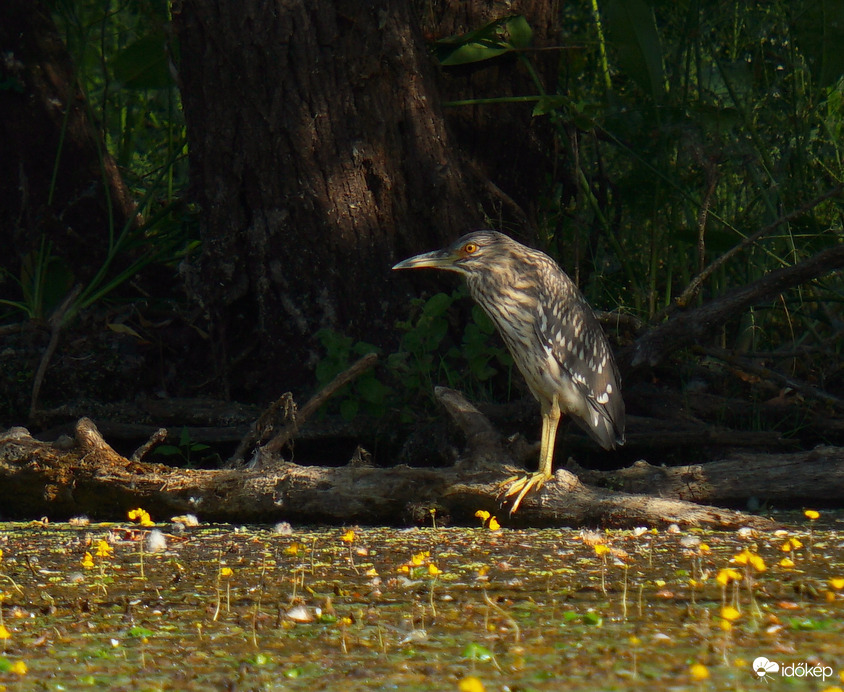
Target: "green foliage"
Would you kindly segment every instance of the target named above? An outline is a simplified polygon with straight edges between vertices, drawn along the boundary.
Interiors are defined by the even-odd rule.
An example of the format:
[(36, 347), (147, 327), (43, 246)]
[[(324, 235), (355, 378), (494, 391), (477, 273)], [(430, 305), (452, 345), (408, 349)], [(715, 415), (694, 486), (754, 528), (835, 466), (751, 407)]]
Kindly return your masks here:
[[(460, 288), (450, 294), (438, 293), (425, 300), (419, 299), (412, 300), (410, 317), (396, 325), (402, 336), (398, 350), (387, 355), (382, 368), (370, 370), (338, 393), (339, 411), (347, 420), (362, 412), (374, 415), (381, 415), (391, 409), (399, 409), (404, 417), (410, 415), (409, 408), (419, 401), (433, 403), (433, 388), (441, 384), (458, 388), (476, 397), (489, 398), (495, 394), (494, 378), (502, 373), (508, 386), (513, 362), (509, 354), (492, 335), (496, 330), (489, 317), (477, 306), (472, 307), (472, 319), (458, 332), (459, 340), (453, 338), (452, 307), (455, 302), (466, 297), (465, 289)], [(373, 352), (381, 353), (376, 347), (324, 328), (316, 334), (326, 352), (317, 366), (316, 373), (320, 385), (325, 385), (363, 355)]]
[[(194, 220), (185, 211), (179, 195), (187, 182), (185, 127), (181, 119), (178, 91), (168, 68), (173, 52), (166, 29), (170, 18), (166, 1), (99, 2), (94, 0), (56, 0), (52, 6), (58, 30), (63, 34), (77, 71), (77, 80), (85, 94), (89, 120), (100, 125), (106, 148), (117, 162), (137, 204), (136, 209), (141, 224), (135, 218), (118, 228), (112, 218), (101, 240), (106, 249), (105, 258), (90, 281), (75, 288), (74, 268), (44, 239), (21, 262), (20, 276), (2, 275), (17, 286), (18, 299), (2, 298), (0, 304), (26, 318), (43, 320), (75, 290), (64, 314), (65, 322), (137, 275), (144, 268), (154, 262), (175, 263), (197, 242), (189, 236)], [(62, 157), (61, 145), (55, 154), (54, 171)], [(103, 178), (108, 177), (103, 165)]]
[(21, 300), (0, 299), (0, 304), (19, 312), (26, 318), (43, 321), (60, 302), (62, 298), (71, 287), (72, 281), (72, 273), (66, 262), (52, 253), (51, 244), (43, 237), (39, 248), (28, 253), (22, 258), (20, 278), (13, 276), (4, 269), (0, 269), (0, 280), (9, 279), (18, 285), (21, 296)]
[(186, 135), (181, 113), (179, 93), (171, 73), (170, 63), (176, 61), (178, 51), (169, 26), (169, 10), (166, 0), (133, 0), (126, 3), (92, 0), (54, 0), (54, 16), (74, 61), (94, 121), (99, 122), (109, 151), (115, 158), (128, 182), (138, 194), (143, 195), (160, 171), (168, 168), (160, 202), (172, 202), (187, 182)]
[[(381, 382), (373, 370), (369, 370), (340, 390), (334, 398), (339, 402), (340, 413), (347, 420), (354, 418), (361, 410), (374, 415), (381, 415), (385, 413), (393, 393), (392, 388)], [(326, 385), (338, 375), (346, 370), (359, 358), (370, 353), (380, 353), (380, 349), (373, 345), (363, 342), (355, 342), (350, 338), (328, 329), (321, 329), (316, 335), (326, 352), (325, 356), (317, 365), (315, 373), (320, 386)]]
[[(748, 283), (771, 270), (798, 262), (842, 240), (842, 194), (823, 195), (844, 183), (844, 8), (831, 0), (759, 3), (641, 0), (596, 0), (565, 4), (557, 84), (544, 84), (531, 64), (540, 56), (524, 46), (516, 52), (537, 95), (518, 99), (535, 101), (534, 116), (549, 118), (557, 134), (555, 173), (539, 191), (540, 233), (546, 247), (569, 270), (595, 306), (628, 310), (646, 321), (656, 320), (697, 274), (753, 232), (781, 222), (748, 248), (736, 253), (709, 276), (697, 301)], [(755, 350), (774, 349), (799, 339), (807, 349), (836, 340), (844, 289), (835, 275), (787, 293), (727, 327), (720, 336), (724, 346)], [(497, 37), (508, 17), (477, 30)], [(450, 103), (454, 107), (515, 99), (503, 97)], [(477, 31), (460, 37), (466, 43), (477, 43)], [(434, 55), (444, 59), (438, 42)]]
[(533, 31), (523, 15), (511, 15), (491, 22), (480, 28), (460, 35), (438, 40), (431, 45), (435, 57), (443, 66), (454, 66), (486, 60), (529, 47), (533, 37)]
[(187, 428), (183, 426), (178, 445), (160, 445), (154, 449), (156, 453), (166, 457), (178, 457), (181, 461), (181, 465), (188, 468), (193, 468), (196, 464), (196, 454), (211, 449), (208, 445), (194, 441), (191, 437)]

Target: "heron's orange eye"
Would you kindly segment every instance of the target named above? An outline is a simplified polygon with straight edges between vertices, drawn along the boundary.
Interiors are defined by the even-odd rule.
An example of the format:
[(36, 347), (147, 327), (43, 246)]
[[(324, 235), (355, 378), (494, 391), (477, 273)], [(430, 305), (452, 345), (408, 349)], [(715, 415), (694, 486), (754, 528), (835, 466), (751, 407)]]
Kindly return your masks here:
[(468, 243), (462, 248), (465, 253), (470, 255), (475, 253), (479, 249), (477, 244), (473, 243)]

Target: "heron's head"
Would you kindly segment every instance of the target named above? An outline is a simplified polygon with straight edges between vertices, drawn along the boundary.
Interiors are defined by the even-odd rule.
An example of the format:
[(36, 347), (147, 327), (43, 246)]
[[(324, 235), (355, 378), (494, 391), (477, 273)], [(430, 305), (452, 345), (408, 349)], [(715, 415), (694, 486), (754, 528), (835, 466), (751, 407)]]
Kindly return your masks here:
[(395, 265), (392, 269), (435, 268), (456, 272), (470, 276), (488, 271), (509, 258), (516, 243), (506, 236), (495, 231), (481, 230), (465, 235), (446, 248), (414, 256)]

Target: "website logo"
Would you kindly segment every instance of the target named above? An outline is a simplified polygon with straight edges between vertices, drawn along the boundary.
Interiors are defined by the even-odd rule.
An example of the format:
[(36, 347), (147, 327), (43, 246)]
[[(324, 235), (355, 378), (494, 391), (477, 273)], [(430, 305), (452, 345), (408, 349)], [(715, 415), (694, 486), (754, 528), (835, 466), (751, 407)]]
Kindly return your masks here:
[(753, 671), (761, 678), (765, 678), (766, 675), (772, 675), (780, 671), (780, 667), (778, 663), (774, 661), (770, 661), (767, 657), (760, 656), (755, 659), (752, 664)]
[(752, 670), (758, 678), (768, 680), (777, 676), (791, 678), (819, 678), (825, 681), (829, 677), (833, 677), (833, 667), (801, 662), (782, 665), (763, 656), (759, 656), (752, 662)]

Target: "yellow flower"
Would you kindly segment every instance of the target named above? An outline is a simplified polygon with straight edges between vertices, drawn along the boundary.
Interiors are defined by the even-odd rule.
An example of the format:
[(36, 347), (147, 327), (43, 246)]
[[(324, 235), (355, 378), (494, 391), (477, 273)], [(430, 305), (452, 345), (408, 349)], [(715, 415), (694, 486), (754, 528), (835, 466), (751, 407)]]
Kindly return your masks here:
[(708, 679), (710, 675), (707, 667), (702, 664), (698, 663), (690, 666), (689, 672), (692, 678), (697, 681), (702, 681)]
[(726, 620), (731, 622), (737, 620), (741, 615), (739, 611), (735, 608), (731, 606), (726, 606), (721, 609), (721, 617)]
[(433, 563), (429, 563), (428, 566), (428, 572), (430, 576), (436, 576), (440, 574), (441, 570)]
[(3, 555), (3, 551), (1, 548), (0, 550), (0, 560), (2, 560)]
[(220, 576), (225, 578), (229, 577), (233, 575), (233, 570), (229, 567), (222, 567), (220, 570)]
[(496, 517), (492, 516), (489, 520), (488, 527), (490, 531), (496, 531), (500, 529), (500, 525)]
[(488, 511), (484, 510), (477, 510), (474, 515), (477, 518), (479, 518), (484, 522), (489, 519), (491, 515)]
[(425, 551), (416, 554), (412, 556), (411, 561), (412, 566), (420, 566), (425, 563), (426, 559), (430, 556), (430, 551)]
[(732, 581), (740, 581), (742, 577), (741, 573), (734, 569), (730, 568), (724, 568), (719, 571), (716, 577), (716, 581), (724, 587)]
[(352, 543), (355, 539), (355, 533), (353, 529), (348, 529), (342, 536), (342, 541), (348, 543)]
[(151, 520), (149, 513), (140, 508), (128, 511), (128, 518), (132, 521), (136, 521), (142, 526), (152, 526), (155, 524)]
[(480, 679), (474, 676), (469, 676), (460, 680), (458, 686), (459, 692), (485, 692), (484, 686)]
[(750, 565), (757, 571), (761, 572), (767, 569), (763, 559), (757, 554), (753, 553), (746, 549), (738, 554), (733, 559), (734, 562), (741, 565)]
[(813, 521), (818, 519), (820, 515), (816, 510), (808, 509), (804, 511), (804, 515), (809, 519)]
[(84, 556), (82, 560), (82, 566), (86, 569), (92, 569), (94, 566), (93, 558), (90, 552), (85, 552)]
[(104, 558), (108, 558), (112, 556), (113, 552), (113, 548), (108, 542), (104, 540), (100, 540), (97, 545), (96, 552), (97, 557)]
[(11, 638), (11, 635), (9, 631), (5, 626), (6, 625), (0, 625), (0, 640), (7, 640)]
[(829, 581), (830, 586), (835, 590), (839, 590), (844, 589), (844, 578), (831, 578)]
[(17, 661), (12, 665), (10, 671), (18, 675), (26, 675), (28, 671), (27, 667), (24, 661)]
[(789, 552), (803, 547), (803, 543), (796, 538), (789, 538), (786, 542), (781, 545), (780, 549), (784, 552)]
[(295, 556), (299, 554), (300, 550), (302, 550), (306, 547), (301, 543), (295, 542), (285, 547), (284, 552), (288, 555)]
[(795, 565), (794, 561), (787, 557), (780, 560), (779, 565), (784, 568), (793, 568)]
[(610, 552), (609, 547), (605, 544), (598, 544), (594, 546), (595, 555), (601, 556), (605, 554)]

